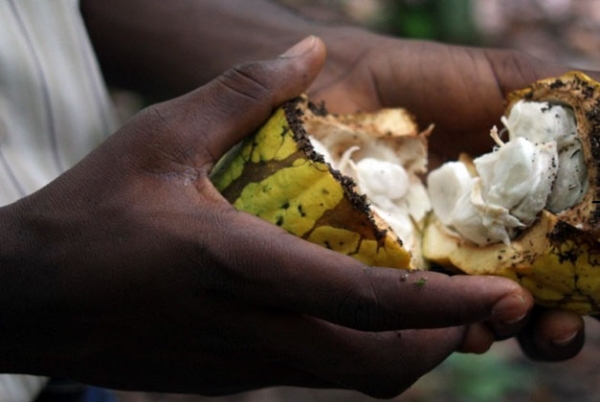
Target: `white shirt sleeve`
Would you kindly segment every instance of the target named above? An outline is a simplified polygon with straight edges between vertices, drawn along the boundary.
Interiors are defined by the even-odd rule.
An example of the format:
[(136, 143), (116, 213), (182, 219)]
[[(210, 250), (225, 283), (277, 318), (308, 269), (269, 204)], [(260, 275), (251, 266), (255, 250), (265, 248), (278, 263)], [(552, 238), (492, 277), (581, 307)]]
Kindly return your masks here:
[(0, 3), (0, 18), (2, 22), (0, 40), (0, 205), (14, 201), (38, 189), (77, 162), (114, 130), (116, 123), (115, 116), (78, 8), (78, 2), (73, 0), (7, 0)]

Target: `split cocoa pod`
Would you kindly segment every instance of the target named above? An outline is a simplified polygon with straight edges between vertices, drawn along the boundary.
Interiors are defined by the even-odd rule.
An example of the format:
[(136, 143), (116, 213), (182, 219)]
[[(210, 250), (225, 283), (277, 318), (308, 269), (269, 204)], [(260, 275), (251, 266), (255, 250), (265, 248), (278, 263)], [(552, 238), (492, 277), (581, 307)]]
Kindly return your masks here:
[(509, 95), (501, 129), (491, 128), (491, 134), (498, 144), (491, 152), (473, 159), (467, 155), (427, 173), (427, 141), (432, 129), (420, 130), (409, 112), (403, 109), (384, 109), (377, 112), (335, 115), (312, 103), (304, 96), (288, 102), (278, 109), (264, 126), (229, 152), (213, 170), (211, 179), (219, 191), (237, 208), (265, 219), (300, 237), (372, 265), (409, 269), (428, 269), (433, 265), (458, 273), (505, 276), (529, 289), (541, 306), (570, 310), (583, 315), (600, 313), (600, 179), (598, 168), (600, 157), (600, 84), (580, 72), (571, 72), (560, 77), (541, 80)]

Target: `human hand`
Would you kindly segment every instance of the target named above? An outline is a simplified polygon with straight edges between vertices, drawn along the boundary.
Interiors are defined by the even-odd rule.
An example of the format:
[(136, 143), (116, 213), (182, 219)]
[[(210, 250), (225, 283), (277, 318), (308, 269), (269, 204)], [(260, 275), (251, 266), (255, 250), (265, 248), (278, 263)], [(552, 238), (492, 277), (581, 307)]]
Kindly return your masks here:
[[(430, 138), (430, 165), (435, 166), (444, 161), (455, 159), (461, 151), (475, 155), (491, 151), (493, 143), (488, 134), (492, 125), (498, 125), (505, 106), (507, 92), (524, 87), (538, 79), (562, 74), (572, 68), (547, 63), (517, 51), (460, 47), (428, 42), (387, 38), (352, 29), (344, 31), (339, 30), (328, 39), (330, 61), (322, 75), (311, 88), (313, 96), (326, 101), (330, 110), (337, 111), (369, 110), (385, 107), (404, 107), (415, 114), (422, 127), (435, 123), (434, 133)], [(519, 335), (519, 340), (526, 354), (532, 358), (543, 360), (564, 360), (580, 352), (584, 342), (584, 323), (580, 316), (566, 312), (536, 308), (527, 326)], [(600, 72), (586, 71), (591, 77), (600, 78)], [(352, 42), (351, 48), (345, 45)]]
[(514, 331), (533, 303), (529, 294), (508, 279), (481, 277), (450, 277), (434, 273), (411, 273), (385, 268), (369, 268), (350, 258), (298, 239), (259, 219), (233, 209), (213, 187), (207, 175), (217, 160), (232, 146), (266, 120), (276, 105), (303, 92), (319, 71), (325, 57), (323, 43), (314, 38), (276, 60), (247, 64), (229, 71), (194, 92), (142, 111), (75, 167), (37, 193), (0, 210), (0, 304), (2, 308), (0, 339), (0, 371), (61, 376), (110, 388), (212, 394), (221, 394), (274, 385), (351, 388), (379, 397), (398, 394), (456, 350), (484, 350), (493, 340), (486, 328), (496, 326)]
[[(311, 88), (311, 94), (314, 99), (324, 100), (332, 112), (352, 112), (358, 110), (374, 110), (384, 107), (403, 107), (415, 115), (422, 128), (435, 124), (434, 134), (430, 138), (430, 148), (433, 164), (443, 161), (456, 159), (458, 153), (465, 152), (475, 155), (488, 152), (494, 144), (489, 135), (492, 125), (500, 125), (500, 118), (505, 108), (506, 95), (513, 90), (523, 88), (538, 79), (559, 75), (572, 69), (567, 66), (549, 63), (517, 51), (456, 46), (427, 41), (407, 40), (380, 36), (358, 29), (346, 29), (325, 30), (329, 56), (324, 71)], [(600, 72), (586, 71), (590, 76), (600, 79)]]

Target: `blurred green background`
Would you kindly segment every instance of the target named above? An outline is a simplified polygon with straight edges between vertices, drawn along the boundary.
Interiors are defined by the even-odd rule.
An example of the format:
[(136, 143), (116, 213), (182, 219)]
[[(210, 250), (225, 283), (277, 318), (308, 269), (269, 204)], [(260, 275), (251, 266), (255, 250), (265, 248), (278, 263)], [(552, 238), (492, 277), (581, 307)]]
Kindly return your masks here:
[(545, 60), (567, 62), (575, 67), (592, 69), (600, 65), (600, 2), (596, 0), (320, 0), (277, 0), (312, 18), (332, 21), (356, 23), (377, 31), (408, 38), (430, 39), (444, 42), (480, 46), (508, 47), (519, 49)]
[(448, 0), (446, 1), (421, 1), (405, 2), (399, 1), (382, 3), (380, 11), (369, 22), (373, 28), (398, 36), (403, 37), (426, 39), (465, 44), (478, 44), (480, 40), (474, 20), (473, 11), (470, 0)]

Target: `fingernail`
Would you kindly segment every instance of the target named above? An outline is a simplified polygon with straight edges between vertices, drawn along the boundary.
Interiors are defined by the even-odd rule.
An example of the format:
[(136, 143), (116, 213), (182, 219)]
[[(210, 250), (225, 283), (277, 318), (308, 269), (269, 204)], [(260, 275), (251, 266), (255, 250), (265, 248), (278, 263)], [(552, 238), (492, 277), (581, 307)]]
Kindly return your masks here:
[(577, 335), (579, 331), (573, 331), (575, 332), (567, 333), (564, 337), (560, 337), (552, 340), (553, 343), (559, 346), (565, 346), (571, 343)]
[(525, 298), (520, 295), (512, 294), (503, 298), (494, 306), (492, 314), (493, 318), (505, 324), (514, 324), (522, 320), (527, 314), (527, 304)]
[(283, 58), (292, 58), (301, 56), (305, 54), (313, 48), (315, 41), (315, 36), (311, 36), (307, 37), (290, 48), (278, 57)]

